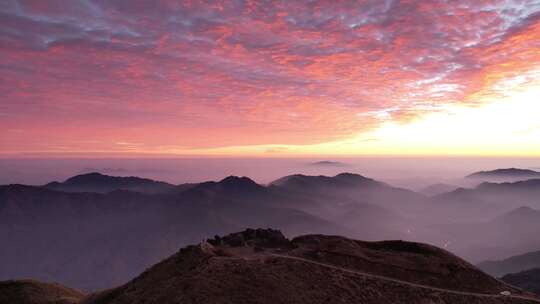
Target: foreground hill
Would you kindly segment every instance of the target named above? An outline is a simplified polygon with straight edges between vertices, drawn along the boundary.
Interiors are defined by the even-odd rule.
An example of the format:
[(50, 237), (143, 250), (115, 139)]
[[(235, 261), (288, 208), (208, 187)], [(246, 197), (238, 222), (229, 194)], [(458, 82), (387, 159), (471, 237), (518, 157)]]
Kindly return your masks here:
[(90, 192), (105, 193), (117, 190), (126, 190), (147, 193), (160, 193), (174, 190), (176, 186), (164, 182), (143, 178), (131, 176), (129, 177), (109, 176), (95, 172), (75, 176), (70, 178), (63, 182), (52, 182), (44, 186), (45, 188), (67, 192)]
[(540, 251), (535, 251), (524, 254), (510, 257), (506, 259), (498, 261), (485, 261), (477, 265), (484, 271), (494, 276), (499, 277), (503, 276), (507, 274), (516, 273), (535, 268), (540, 268)]
[(540, 268), (536, 268), (524, 271), (513, 274), (508, 274), (502, 277), (503, 281), (526, 290), (534, 293), (540, 296)]
[(61, 285), (52, 283), (46, 283), (30, 280), (13, 280), (11, 281), (0, 281), (0, 304), (76, 304), (83, 298), (83, 294), (78, 291)]
[[(249, 229), (242, 232), (212, 239), (195, 246), (188, 246), (169, 258), (152, 267), (130, 282), (120, 287), (92, 295), (81, 302), (85, 304), (186, 303), (373, 303), (379, 304), (392, 303), (540, 303), (532, 295), (507, 285), (483, 273), (468, 263), (441, 249), (424, 244), (399, 241), (364, 242), (336, 236), (308, 235), (289, 240), (276, 230)], [(503, 296), (500, 292), (510, 292), (510, 296)]]

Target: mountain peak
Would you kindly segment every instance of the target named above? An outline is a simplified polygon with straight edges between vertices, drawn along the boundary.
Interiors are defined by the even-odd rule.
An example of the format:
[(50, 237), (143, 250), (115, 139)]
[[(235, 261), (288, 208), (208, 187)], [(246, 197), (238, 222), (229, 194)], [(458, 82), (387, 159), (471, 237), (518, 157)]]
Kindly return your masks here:
[(371, 180), (359, 174), (347, 172), (343, 172), (335, 176), (335, 178), (345, 179), (356, 180)]
[(263, 188), (263, 187), (251, 179), (247, 177), (243, 176), (242, 177), (236, 176), (229, 176), (225, 178), (218, 182), (218, 184), (225, 188), (229, 190), (248, 191), (259, 190)]
[(328, 176), (320, 175), (316, 176), (300, 174), (297, 174), (286, 176), (272, 182), (271, 185), (282, 186), (311, 186), (320, 185), (318, 186), (327, 185), (338, 185), (362, 182), (376, 182), (371, 179), (355, 173), (344, 172), (332, 177)]
[(248, 185), (252, 186), (254, 185), (259, 186), (256, 182), (249, 178), (245, 176), (239, 177), (241, 176), (235, 176), (231, 175), (219, 181), (220, 184), (227, 185)]
[(242, 177), (236, 176), (229, 176), (217, 182), (206, 182), (199, 184), (195, 187), (191, 189), (191, 192), (209, 191), (213, 192), (217, 191), (220, 192), (222, 191), (241, 194), (242, 193), (258, 191), (265, 188), (254, 181), (247, 177), (243, 176)]
[(89, 173), (88, 173), (77, 175), (69, 178), (64, 182), (67, 183), (88, 182), (102, 181), (108, 179), (115, 178), (115, 177), (102, 174), (98, 172), (91, 172)]

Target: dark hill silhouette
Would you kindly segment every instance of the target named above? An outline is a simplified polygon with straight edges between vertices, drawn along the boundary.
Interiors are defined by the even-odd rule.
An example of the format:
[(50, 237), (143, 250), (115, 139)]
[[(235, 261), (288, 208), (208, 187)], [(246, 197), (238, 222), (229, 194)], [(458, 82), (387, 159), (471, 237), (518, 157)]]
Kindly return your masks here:
[(44, 186), (45, 188), (67, 192), (92, 192), (105, 193), (117, 190), (127, 190), (148, 193), (160, 193), (174, 190), (175, 189), (174, 185), (163, 182), (142, 178), (132, 176), (128, 177), (108, 176), (95, 172), (75, 176), (70, 178), (63, 182), (53, 182)]
[(32, 280), (12, 280), (8, 281), (0, 281), (0, 304), (50, 304), (54, 303), (61, 304), (77, 304), (84, 296), (80, 291), (57, 284), (53, 283), (44, 283)]
[(503, 281), (531, 292), (535, 293), (536, 295), (540, 295), (540, 268), (536, 268), (516, 273), (506, 275), (501, 278)]
[[(177, 253), (149, 269), (133, 280), (120, 287), (92, 295), (82, 301), (83, 304), (164, 303), (349, 303), (384, 304), (405, 302), (412, 303), (539, 303), (532, 295), (507, 285), (483, 273), (464, 261), (441, 249), (424, 244), (399, 241), (363, 242), (337, 236), (307, 235), (288, 240), (277, 230), (249, 229), (242, 232), (212, 239), (197, 245), (185, 247)], [(511, 291), (511, 296), (500, 296), (502, 291)]]
[(534, 170), (514, 168), (508, 168), (504, 169), (499, 169), (488, 171), (484, 171), (476, 172), (466, 176), (466, 178), (484, 181), (503, 182), (510, 182), (529, 179), (540, 178), (540, 172), (534, 171)]

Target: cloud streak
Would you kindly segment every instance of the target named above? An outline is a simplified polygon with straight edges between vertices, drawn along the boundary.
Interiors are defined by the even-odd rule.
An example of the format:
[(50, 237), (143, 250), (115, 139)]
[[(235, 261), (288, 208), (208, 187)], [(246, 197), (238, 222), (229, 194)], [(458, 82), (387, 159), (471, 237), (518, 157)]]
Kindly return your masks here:
[[(291, 145), (316, 144), (348, 138), (376, 127), (384, 120), (407, 121), (450, 104), (475, 104), (502, 93), (495, 85), (505, 79), (513, 79), (540, 65), (540, 2), (534, 0), (432, 1), (224, 1), (186, 1), (96, 0), (54, 1), (7, 0), (0, 5), (0, 95), (1, 130), (18, 129), (18, 133), (0, 131), (3, 152), (54, 151), (116, 151), (124, 149), (143, 151), (183, 150), (252, 145)], [(117, 142), (135, 142), (139, 145), (118, 147)]]

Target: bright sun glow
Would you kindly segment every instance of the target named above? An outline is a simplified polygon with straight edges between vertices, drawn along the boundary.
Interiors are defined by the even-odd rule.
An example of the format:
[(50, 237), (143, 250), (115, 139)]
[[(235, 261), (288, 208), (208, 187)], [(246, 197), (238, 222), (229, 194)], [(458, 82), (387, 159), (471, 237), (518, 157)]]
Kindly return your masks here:
[(414, 153), (420, 151), (448, 154), (454, 154), (460, 151), (467, 151), (471, 154), (503, 154), (507, 153), (528, 154), (537, 154), (540, 150), (540, 87), (528, 87), (526, 91), (517, 92), (510, 97), (478, 107), (448, 106), (444, 112), (430, 114), (416, 121), (406, 125), (390, 122), (386, 123), (372, 134), (379, 146), (395, 147), (401, 153)]
[(474, 99), (482, 105), (474, 106), (448, 105), (439, 111), (422, 116), (411, 122), (407, 123), (389, 120), (373, 131), (361, 134), (351, 139), (315, 145), (267, 145), (214, 149), (198, 152), (209, 154), (245, 154), (302, 155), (314, 154), (327, 155), (491, 155), (521, 155), (525, 156), (540, 155), (540, 70), (534, 70), (526, 81), (522, 81), (518, 78), (504, 81), (496, 84), (498, 96), (488, 95), (482, 100)]

